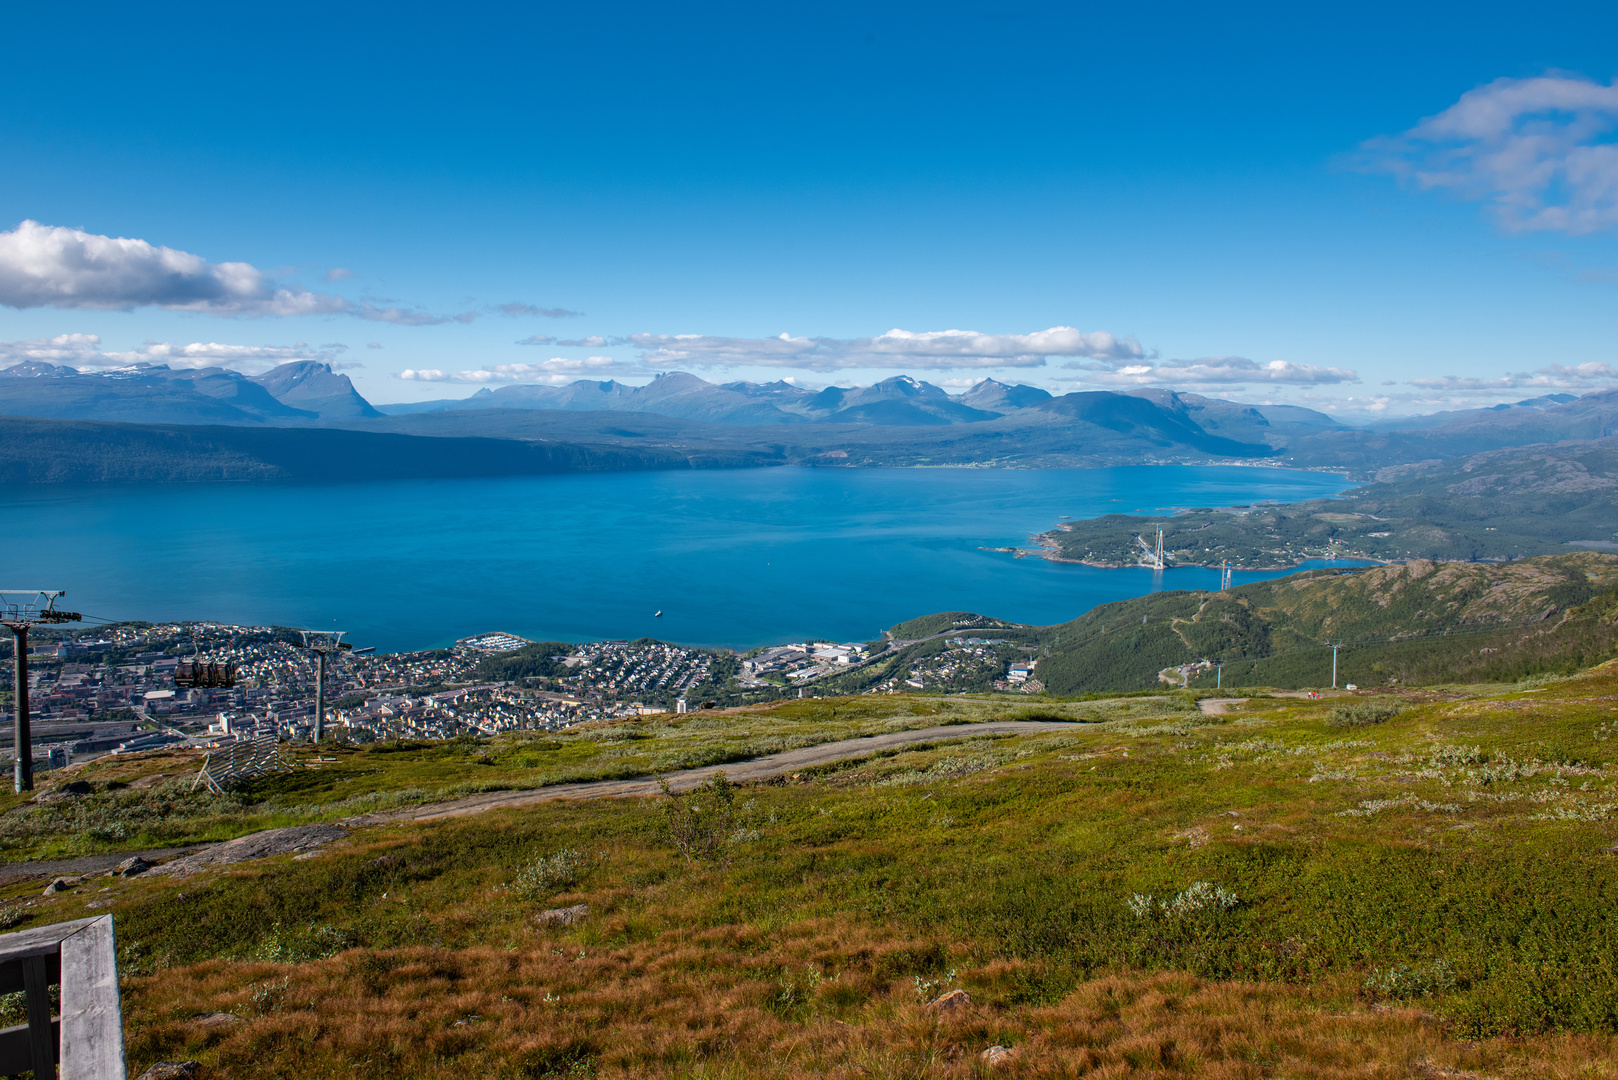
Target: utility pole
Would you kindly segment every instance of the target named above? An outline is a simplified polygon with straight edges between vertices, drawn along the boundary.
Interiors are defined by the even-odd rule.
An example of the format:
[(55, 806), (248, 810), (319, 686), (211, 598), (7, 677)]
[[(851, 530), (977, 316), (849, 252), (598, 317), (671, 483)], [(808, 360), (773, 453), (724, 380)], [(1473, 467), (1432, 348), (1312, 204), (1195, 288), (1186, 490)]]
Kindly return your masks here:
[(315, 654), (317, 668), (315, 710), (313, 733), (313, 741), (318, 746), (324, 735), (325, 680), (328, 654), (352, 651), (353, 645), (340, 641), (347, 632), (333, 631), (299, 630), (304, 642), (303, 647)]
[(1341, 646), (1341, 640), (1331, 646), (1333, 651), (1332, 666), (1332, 688), (1337, 689), (1338, 673), (1338, 651)]
[(28, 630), (33, 625), (80, 621), (81, 614), (54, 609), (55, 601), (66, 594), (60, 590), (0, 590), (0, 623), (12, 630), (14, 642), (14, 791), (20, 793), (34, 789), (27, 672)]
[(1216, 689), (1222, 689), (1222, 669), (1224, 665), (1223, 662), (1219, 662), (1216, 666)]

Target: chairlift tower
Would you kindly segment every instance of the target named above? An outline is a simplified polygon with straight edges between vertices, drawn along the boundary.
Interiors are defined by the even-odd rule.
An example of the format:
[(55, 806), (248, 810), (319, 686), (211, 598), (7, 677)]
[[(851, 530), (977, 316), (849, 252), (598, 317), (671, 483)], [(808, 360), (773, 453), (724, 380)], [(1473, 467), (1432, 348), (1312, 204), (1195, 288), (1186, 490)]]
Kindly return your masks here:
[(325, 684), (327, 658), (328, 654), (354, 651), (352, 645), (340, 640), (347, 632), (337, 631), (299, 630), (303, 640), (303, 648), (315, 654), (317, 668), (315, 713), (313, 731), (313, 741), (317, 745), (322, 741), (324, 730)]
[(37, 624), (53, 624), (79, 621), (82, 617), (79, 613), (57, 610), (54, 605), (65, 593), (60, 590), (0, 590), (0, 623), (11, 629), (14, 639), (14, 791), (20, 793), (34, 789), (28, 693), (27, 657), (29, 628)]

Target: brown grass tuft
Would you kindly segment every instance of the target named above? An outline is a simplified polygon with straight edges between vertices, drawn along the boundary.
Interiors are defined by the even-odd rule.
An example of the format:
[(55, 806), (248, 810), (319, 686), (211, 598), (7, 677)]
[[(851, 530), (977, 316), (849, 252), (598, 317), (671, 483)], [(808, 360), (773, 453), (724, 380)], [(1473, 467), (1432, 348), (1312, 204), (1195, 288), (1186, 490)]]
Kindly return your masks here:
[[(893, 940), (861, 926), (822, 920), (769, 934), (740, 924), (627, 945), (591, 946), (561, 935), (532, 934), (517, 948), (353, 950), (327, 960), (291, 965), (211, 961), (130, 980), (131, 1062), (137, 1069), (159, 1058), (192, 1057), (207, 1063), (213, 1076), (280, 1078), (343, 1075), (403, 1077), (776, 1077), (783, 1078), (1162, 1077), (1253, 1078), (1269, 1076), (1347, 1080), (1418, 1077), (1613, 1077), (1613, 1039), (1573, 1037), (1470, 1043), (1450, 1039), (1431, 1016), (1415, 1008), (1370, 1008), (1333, 989), (1203, 980), (1186, 974), (1116, 975), (1085, 982), (1059, 1002), (1046, 1008), (995, 1004), (1029, 965), (1004, 959), (960, 974), (976, 1001), (944, 1017), (925, 1007), (910, 980), (890, 972), (940, 948), (935, 942)], [(235, 1027), (198, 1024), (195, 1017), (220, 1010), (245, 1018)], [(1014, 1053), (992, 1066), (978, 1056), (990, 1045), (1010, 1046)]]

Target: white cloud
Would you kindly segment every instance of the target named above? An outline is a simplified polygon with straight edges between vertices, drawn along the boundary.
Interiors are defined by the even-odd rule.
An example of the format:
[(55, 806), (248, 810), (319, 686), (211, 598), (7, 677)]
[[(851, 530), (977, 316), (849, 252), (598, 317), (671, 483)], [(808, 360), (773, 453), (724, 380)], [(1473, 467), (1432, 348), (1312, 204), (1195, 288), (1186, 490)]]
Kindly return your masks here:
[(397, 378), (410, 381), (466, 383), (472, 384), (515, 383), (547, 385), (562, 385), (576, 380), (642, 376), (652, 374), (639, 364), (625, 362), (609, 356), (593, 356), (582, 359), (554, 358), (541, 362), (490, 365), (480, 369), (449, 372), (437, 369), (407, 369), (398, 373)]
[(1229, 356), (1167, 361), (1160, 364), (1140, 363), (1119, 365), (1074, 362), (1066, 364), (1065, 368), (1087, 372), (1082, 381), (1087, 385), (1129, 388), (1172, 385), (1176, 388), (1211, 388), (1255, 384), (1312, 386), (1360, 382), (1359, 375), (1352, 369), (1302, 364), (1280, 360), (1261, 363), (1243, 357)]
[(0, 232), (0, 304), (18, 308), (43, 307), (128, 310), (142, 305), (223, 315), (305, 315), (343, 312), (351, 305), (342, 298), (281, 287), (247, 263), (209, 263), (200, 256), (134, 239), (109, 237), (25, 220), (11, 232)]
[(554, 344), (557, 340), (553, 337), (545, 335), (535, 334), (523, 339), (518, 340), (516, 344), (528, 346), (537, 346)]
[(329, 269), (324, 276), (325, 280), (334, 283), (340, 281), (352, 279), (356, 276), (353, 271), (345, 268), (338, 267)]
[(785, 333), (773, 338), (734, 338), (705, 335), (634, 334), (610, 344), (631, 344), (643, 350), (643, 360), (654, 366), (681, 364), (702, 367), (769, 366), (825, 372), (850, 368), (895, 367), (935, 370), (1043, 366), (1050, 357), (1082, 357), (1111, 360), (1145, 359), (1151, 355), (1134, 338), (1061, 326), (1031, 333), (994, 335), (962, 330), (917, 332), (895, 329), (874, 337), (847, 339), (793, 337)]
[(1580, 234), (1618, 227), (1618, 147), (1612, 140), (1618, 128), (1618, 79), (1608, 86), (1583, 78), (1553, 75), (1526, 79), (1502, 78), (1464, 94), (1454, 105), (1398, 136), (1370, 141), (1364, 145), (1371, 168), (1396, 174), (1424, 189), (1448, 189), (1467, 198), (1486, 201), (1503, 228), (1514, 231), (1555, 231)]
[(303, 360), (332, 363), (347, 347), (336, 343), (313, 347), (300, 343), (290, 346), (250, 346), (216, 343), (177, 344), (166, 342), (148, 342), (136, 349), (124, 351), (103, 351), (99, 336), (92, 334), (62, 334), (55, 337), (0, 343), (0, 365), (39, 361), (76, 368), (82, 371), (131, 367), (139, 365), (165, 365), (174, 369), (193, 369), (223, 367), (249, 374), (265, 371), (284, 363)]
[[(611, 342), (599, 335), (591, 335), (579, 339), (561, 340), (556, 342), (557, 346), (568, 347), (603, 348), (611, 344), (621, 343), (621, 341)], [(552, 339), (544, 339), (548, 341)]]
[(75, 367), (118, 366), (83, 363), (82, 358), (88, 356), (101, 357), (99, 335), (71, 333), (53, 337), (11, 342), (0, 342), (0, 365), (9, 366), (13, 364), (34, 361)]
[[(25, 220), (12, 230), (0, 233), (0, 305), (16, 308), (50, 307), (76, 309), (130, 310), (144, 306), (230, 317), (278, 317), (344, 314), (368, 320), (416, 326), (475, 320), (476, 311), (444, 316), (396, 306), (382, 306), (280, 284), (251, 264), (240, 262), (211, 263), (201, 256), (131, 238), (117, 238)], [(325, 275), (334, 282), (354, 275), (338, 267)]]
[(1532, 372), (1509, 373), (1494, 379), (1471, 377), (1447, 376), (1435, 379), (1412, 379), (1408, 384), (1416, 387), (1453, 392), (1493, 392), (1503, 390), (1584, 390), (1609, 385), (1618, 378), (1618, 369), (1604, 362), (1587, 362), (1576, 365), (1553, 364)]

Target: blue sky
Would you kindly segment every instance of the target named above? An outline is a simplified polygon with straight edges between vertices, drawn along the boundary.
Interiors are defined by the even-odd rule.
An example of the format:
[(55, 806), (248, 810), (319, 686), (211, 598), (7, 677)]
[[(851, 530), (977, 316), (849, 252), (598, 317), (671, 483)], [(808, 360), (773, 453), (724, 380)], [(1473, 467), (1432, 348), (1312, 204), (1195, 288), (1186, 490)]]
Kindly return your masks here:
[(1307, 402), (1342, 414), (1422, 411), (1614, 385), (1618, 320), (1618, 10), (1609, 4), (1483, 5), (988, 4), (40, 5), (7, 13), (12, 47), (0, 82), (0, 357), (104, 366), (143, 360), (259, 369), (294, 355), (334, 360), (377, 402), (463, 396), (479, 386), (688, 369), (706, 377), (860, 383), (903, 371), (958, 389), (985, 375), (1063, 390), (1163, 385), (1242, 400)]

